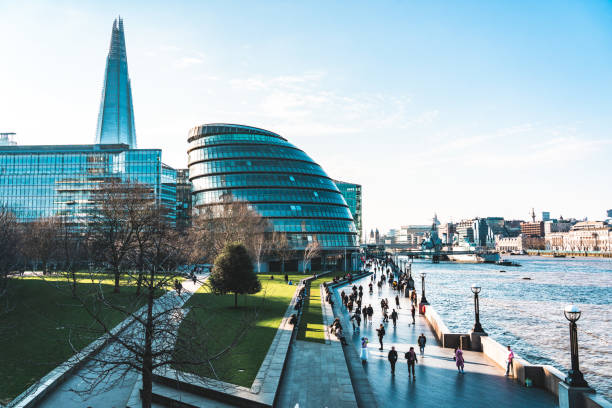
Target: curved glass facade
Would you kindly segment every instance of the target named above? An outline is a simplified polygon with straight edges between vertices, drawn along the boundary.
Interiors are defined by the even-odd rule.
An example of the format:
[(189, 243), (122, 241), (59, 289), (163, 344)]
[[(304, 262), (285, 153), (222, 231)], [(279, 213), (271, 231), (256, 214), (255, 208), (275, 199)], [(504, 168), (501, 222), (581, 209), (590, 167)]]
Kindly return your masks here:
[(269, 220), (275, 231), (286, 233), (293, 248), (302, 249), (315, 239), (325, 249), (337, 249), (357, 247), (357, 231), (350, 211), (345, 200), (332, 179), (328, 177), (324, 170), (305, 153), (277, 134), (265, 130), (247, 126), (226, 124), (211, 124), (194, 127), (189, 134), (189, 173), (192, 184), (192, 201), (194, 207), (219, 204), (229, 197), (235, 200), (249, 202), (258, 213)]

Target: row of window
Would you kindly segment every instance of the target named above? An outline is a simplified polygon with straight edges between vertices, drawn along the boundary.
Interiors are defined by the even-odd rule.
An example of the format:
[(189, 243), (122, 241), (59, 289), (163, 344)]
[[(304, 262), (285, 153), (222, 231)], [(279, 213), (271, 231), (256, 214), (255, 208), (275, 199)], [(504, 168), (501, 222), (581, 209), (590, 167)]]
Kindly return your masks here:
[(270, 219), (271, 222), (275, 231), (280, 232), (322, 232), (357, 233), (354, 224), (351, 220), (338, 220), (316, 219)]
[(110, 153), (92, 153), (88, 152), (74, 153), (48, 153), (26, 152), (0, 152), (0, 167), (5, 166), (51, 166), (74, 165), (96, 165), (113, 164), (131, 162), (156, 163), (161, 160), (161, 151), (135, 150), (129, 150), (127, 151)]
[(231, 190), (227, 189), (211, 191), (199, 192), (193, 195), (193, 205), (196, 206), (221, 202), (225, 200), (231, 199), (239, 201), (258, 202), (279, 202), (302, 203), (318, 203), (333, 204), (342, 206), (346, 206), (343, 198), (341, 194), (337, 192), (327, 191), (317, 191), (293, 189), (273, 188), (267, 189), (237, 189)]
[(265, 173), (248, 173), (246, 174), (231, 174), (215, 176), (206, 176), (192, 180), (193, 190), (195, 191), (219, 188), (243, 187), (258, 186), (280, 186), (316, 188), (336, 190), (335, 184), (329, 179), (317, 177), (301, 175), (292, 175)]
[(272, 172), (299, 173), (327, 176), (321, 167), (313, 163), (309, 163), (297, 161), (290, 161), (270, 159), (254, 159), (250, 160), (225, 160), (202, 162), (190, 165), (190, 173), (192, 177), (205, 174), (229, 172), (243, 172), (247, 171), (256, 172)]
[(197, 126), (191, 129), (189, 133), (190, 137), (207, 137), (207, 135), (224, 134), (233, 134), (237, 133), (246, 134), (257, 134), (280, 137), (272, 132), (262, 129), (243, 125), (225, 124), (216, 124), (212, 125), (207, 125)]
[(294, 147), (291, 143), (273, 136), (250, 134), (218, 134), (205, 137), (190, 142), (189, 149), (196, 147), (217, 145), (220, 144), (242, 143), (265, 144), (272, 144), (290, 147)]
[(198, 161), (205, 160), (231, 158), (279, 158), (300, 160), (313, 162), (304, 152), (297, 150), (285, 148), (280, 146), (237, 145), (235, 146), (220, 146), (198, 149), (190, 151), (188, 155), (188, 159), (190, 164)]
[(0, 187), (7, 187), (24, 188), (40, 186), (85, 185), (90, 185), (94, 187), (100, 184), (104, 179), (113, 180), (121, 176), (124, 180), (127, 179), (139, 182), (139, 183), (156, 185), (158, 181), (157, 175), (148, 173), (142, 174), (131, 174), (119, 173), (117, 174), (111, 174), (89, 175), (89, 177), (81, 175), (30, 175), (24, 174), (18, 175), (4, 176), (0, 175)]
[(295, 234), (289, 233), (287, 236), (289, 242), (293, 248), (305, 248), (311, 241), (317, 241), (323, 248), (338, 247), (338, 248), (345, 247), (353, 247), (357, 246), (357, 237), (353, 234), (311, 234), (307, 235), (301, 234)]
[(254, 209), (261, 215), (264, 217), (316, 217), (339, 218), (350, 220), (352, 219), (351, 214), (348, 208), (344, 207), (324, 205), (292, 204), (253, 204)]

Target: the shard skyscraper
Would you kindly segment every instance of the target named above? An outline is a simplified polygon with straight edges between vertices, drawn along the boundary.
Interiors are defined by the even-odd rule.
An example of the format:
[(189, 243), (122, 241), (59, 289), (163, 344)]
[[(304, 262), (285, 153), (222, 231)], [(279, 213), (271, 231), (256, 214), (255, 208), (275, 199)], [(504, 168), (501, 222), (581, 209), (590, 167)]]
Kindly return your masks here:
[(107, 60), (95, 141), (96, 144), (116, 144), (121, 143), (129, 145), (133, 149), (137, 148), (131, 88), (128, 72), (123, 20), (119, 17), (113, 24), (111, 42)]

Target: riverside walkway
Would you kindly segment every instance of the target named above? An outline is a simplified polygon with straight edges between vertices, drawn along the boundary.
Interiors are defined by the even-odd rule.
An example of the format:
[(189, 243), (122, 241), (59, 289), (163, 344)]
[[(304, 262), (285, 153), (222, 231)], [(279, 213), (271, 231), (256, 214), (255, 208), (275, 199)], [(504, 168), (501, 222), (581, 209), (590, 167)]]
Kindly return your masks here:
[[(101, 363), (91, 360), (69, 375), (69, 377), (40, 401), (36, 406), (43, 407), (81, 408), (86, 407), (125, 407), (136, 383), (140, 378), (138, 372), (133, 369), (119, 370), (103, 380), (96, 382), (96, 377), (102, 371), (100, 367)], [(174, 308), (181, 307), (202, 284), (206, 280), (207, 276), (198, 275), (197, 284), (188, 279), (182, 282), (182, 292), (179, 297), (174, 290), (155, 300), (154, 307), (156, 313)], [(114, 356), (128, 352), (117, 343), (110, 343), (99, 352), (103, 360), (107, 359), (112, 361)], [(142, 326), (137, 324), (131, 324), (120, 336), (137, 337), (142, 337)], [(91, 388), (92, 381), (95, 385)]]
[[(395, 306), (395, 292), (385, 283), (380, 296), (375, 284), (373, 295), (369, 294), (368, 284), (370, 280), (369, 276), (353, 282), (357, 286), (362, 285), (364, 289), (363, 305), (372, 305), (374, 312), (372, 323), (362, 324), (361, 331), (353, 334), (348, 312), (342, 305), (339, 292), (343, 290), (348, 294), (352, 285), (341, 286), (334, 290), (334, 313), (341, 319), (349, 346), (359, 351), (362, 336), (369, 337), (369, 359), (364, 368), (373, 391), (382, 407), (404, 406), (433, 407), (492, 407), (498, 408), (525, 407), (540, 408), (557, 406), (554, 396), (541, 389), (523, 387), (511, 378), (505, 377), (503, 370), (480, 352), (465, 351), (465, 374), (458, 373), (453, 356), (453, 349), (446, 349), (439, 346), (432, 330), (424, 317), (416, 315), (416, 325), (412, 325), (409, 299), (400, 296), (399, 318), (395, 329), (391, 320), (385, 324), (384, 351), (378, 351), (379, 345), (376, 330), (382, 321), (380, 302), (381, 298), (387, 298), (391, 307), (389, 314)], [(428, 339), (424, 357), (418, 356), (418, 363), (416, 367), (416, 380), (409, 381), (404, 353), (413, 345), (418, 355), (417, 337), (423, 332)], [(391, 376), (387, 355), (392, 345), (399, 353), (395, 376)]]

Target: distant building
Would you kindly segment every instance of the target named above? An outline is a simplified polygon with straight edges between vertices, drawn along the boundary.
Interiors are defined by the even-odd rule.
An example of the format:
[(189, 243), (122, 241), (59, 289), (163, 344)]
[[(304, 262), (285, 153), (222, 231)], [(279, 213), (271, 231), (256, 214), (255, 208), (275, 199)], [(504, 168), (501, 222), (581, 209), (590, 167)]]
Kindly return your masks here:
[(0, 133), (0, 146), (12, 146), (17, 144), (15, 140), (14, 141), (14, 136), (17, 134), (13, 132), (3, 132), (5, 133)]
[(559, 220), (544, 221), (544, 236), (557, 232), (568, 232), (575, 223), (567, 221)]
[(469, 242), (470, 243), (474, 243), (475, 241), (474, 224), (472, 220), (463, 220), (459, 222), (455, 225), (456, 233), (456, 240), (461, 241)]
[(181, 229), (187, 227), (190, 223), (192, 202), (191, 204), (191, 189), (192, 185), (189, 179), (189, 169), (178, 169), (176, 172), (176, 218), (177, 228)]
[(529, 237), (544, 237), (544, 222), (522, 222), (521, 225), (521, 232), (524, 236)]
[(501, 237), (496, 240), (495, 249), (500, 252), (513, 253), (523, 253), (525, 248), (526, 249), (524, 236), (520, 235), (515, 237)]
[(438, 229), (439, 238), (441, 239), (443, 245), (452, 245), (455, 232), (455, 224), (451, 223), (444, 223), (439, 226)]
[(610, 210), (607, 210), (607, 216), (608, 218), (612, 218), (612, 209), (608, 209)]
[(409, 225), (407, 226), (401, 226), (399, 231), (396, 237), (396, 242), (399, 243), (406, 244), (415, 248), (419, 248), (424, 239), (425, 234), (431, 230), (431, 225)]
[(542, 213), (542, 221), (547, 222), (545, 221), (550, 221), (550, 212), (545, 211), (543, 212)]
[(361, 243), (362, 237), (362, 185), (342, 181), (334, 180), (336, 185), (344, 197), (353, 217), (358, 233), (358, 238)]
[(612, 225), (604, 221), (585, 221), (578, 222), (567, 232), (555, 232), (551, 233), (546, 236), (546, 249), (554, 251), (575, 252), (604, 252), (608, 253), (612, 252)]

